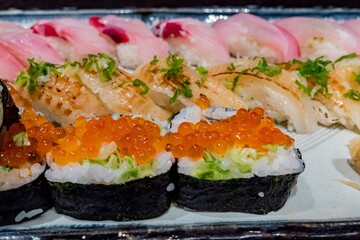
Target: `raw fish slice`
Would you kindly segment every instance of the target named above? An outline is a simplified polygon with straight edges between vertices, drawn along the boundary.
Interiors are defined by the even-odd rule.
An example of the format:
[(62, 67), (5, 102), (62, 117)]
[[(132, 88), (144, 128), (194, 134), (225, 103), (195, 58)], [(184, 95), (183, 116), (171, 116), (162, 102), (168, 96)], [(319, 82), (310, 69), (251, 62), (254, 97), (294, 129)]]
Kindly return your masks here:
[(64, 63), (64, 60), (59, 53), (55, 50), (43, 39), (39, 35), (34, 34), (27, 30), (21, 30), (17, 31), (5, 32), (0, 34), (0, 45), (3, 45), (13, 56), (17, 58), (20, 63), (25, 66), (29, 66), (28, 59), (31, 58), (36, 58), (34, 59), (50, 62), (56, 64)]
[(156, 25), (153, 29), (154, 34), (164, 39), (169, 43), (171, 52), (177, 54), (181, 54), (189, 64), (194, 65), (208, 66), (223, 63), (230, 61), (229, 50), (227, 45), (210, 26), (205, 23), (195, 19), (187, 18), (178, 18), (180, 19), (165, 20)]
[(80, 20), (68, 18), (60, 18), (62, 19), (46, 20), (38, 20), (31, 28), (34, 33), (44, 36), (49, 38), (49, 43), (62, 52), (62, 55), (71, 60), (76, 60), (88, 54), (95, 54), (100, 53), (111, 54), (115, 54), (115, 47), (108, 41), (104, 38), (100, 36), (97, 30), (91, 26)]
[(215, 22), (212, 26), (218, 35), (222, 37), (224, 42), (228, 44), (230, 49), (230, 53), (235, 56), (243, 56), (254, 57), (259, 56), (264, 57), (271, 62), (282, 62), (291, 60), (300, 56), (299, 47), (294, 37), (284, 30), (266, 20), (251, 14), (240, 13), (232, 16), (225, 20), (221, 19)]
[(6, 32), (16, 31), (19, 30), (25, 30), (23, 29), (25, 28), (20, 25), (12, 22), (6, 21), (0, 21), (0, 34)]
[(299, 17), (283, 18), (275, 22), (275, 25), (283, 28), (295, 37), (300, 46), (301, 58), (305, 59), (309, 58), (314, 59), (320, 56), (325, 56), (331, 60), (335, 60), (343, 55), (351, 53), (360, 53), (360, 44), (355, 34), (350, 30), (344, 26), (330, 20), (315, 18)]
[[(179, 112), (182, 107), (194, 105), (196, 100), (202, 95), (205, 95), (213, 105), (232, 108), (234, 109), (247, 108), (247, 105), (235, 94), (213, 78), (202, 75), (192, 68), (186, 65), (182, 62), (180, 57), (171, 54), (167, 59), (162, 59), (155, 63), (151, 62), (143, 65), (136, 69), (134, 73), (134, 77), (143, 80), (150, 88), (149, 94), (155, 103), (175, 113)], [(167, 76), (171, 72), (167, 71), (173, 68), (180, 68), (176, 74), (169, 78)], [(178, 64), (173, 65), (174, 61), (179, 61)]]
[(102, 17), (90, 17), (89, 23), (96, 28), (103, 34), (109, 36), (117, 45), (117, 54), (120, 65), (126, 68), (133, 69), (145, 62), (149, 62), (155, 55), (161, 58), (167, 56), (169, 51), (168, 44), (163, 39), (155, 37), (148, 26), (145, 23), (138, 19), (125, 19), (112, 15)]
[(171, 117), (171, 112), (163, 109), (155, 104), (147, 94), (142, 94), (143, 88), (133, 86), (133, 79), (127, 72), (116, 69), (116, 73), (118, 76), (109, 81), (100, 81), (96, 75), (86, 73), (85, 71), (80, 71), (76, 74), (81, 78), (82, 83), (101, 99), (112, 112), (123, 114), (141, 114), (148, 115), (159, 118), (161, 120), (165, 120)]
[(21, 70), (24, 69), (24, 66), (12, 55), (3, 47), (0, 44), (0, 57), (1, 55), (0, 62), (0, 70), (1, 68), (0, 74), (0, 78), (11, 82), (15, 81), (16, 77)]
[[(318, 119), (313, 109), (314, 103), (306, 94), (299, 89), (295, 83), (298, 75), (294, 72), (283, 70), (277, 75), (269, 77), (261, 73), (256, 74), (250, 70), (245, 70), (255, 68), (259, 63), (259, 59), (254, 59), (243, 58), (231, 64), (223, 64), (209, 69), (209, 73), (212, 77), (230, 88), (234, 88), (234, 92), (244, 101), (248, 104), (250, 108), (261, 107), (265, 109), (267, 115), (271, 116), (275, 121), (280, 122), (287, 121), (289, 130), (294, 130), (299, 133), (307, 133), (316, 131), (318, 127), (317, 123)], [(241, 74), (242, 70), (246, 72)], [(230, 66), (234, 67), (230, 70)]]
[(343, 27), (344, 26), (349, 29), (354, 33), (358, 40), (360, 37), (360, 20), (358, 19), (350, 19), (352, 20), (348, 20), (343, 23)]
[[(106, 106), (97, 96), (93, 94), (79, 81), (77, 77), (71, 74), (73, 70), (68, 65), (63, 71), (63, 75), (57, 75), (53, 73), (49, 73), (49, 69), (47, 69), (48, 74), (39, 76), (39, 79), (33, 79), (29, 82), (38, 82), (35, 86), (36, 88), (31, 91), (26, 85), (22, 83), (22, 75), (19, 76), (15, 86), (17, 91), (24, 97), (31, 99), (34, 108), (45, 115), (50, 121), (55, 121), (59, 123), (63, 126), (67, 126), (75, 121), (77, 117), (81, 116), (90, 117), (112, 113)], [(37, 71), (33, 67), (32, 72)]]

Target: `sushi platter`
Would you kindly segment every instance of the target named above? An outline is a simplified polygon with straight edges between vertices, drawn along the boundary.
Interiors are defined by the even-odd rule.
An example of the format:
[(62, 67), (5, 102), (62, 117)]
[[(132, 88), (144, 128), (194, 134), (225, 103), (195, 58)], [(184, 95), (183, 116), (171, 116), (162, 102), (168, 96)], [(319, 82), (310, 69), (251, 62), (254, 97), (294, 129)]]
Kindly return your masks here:
[[(51, 39), (48, 43), (62, 54), (54, 54), (48, 48), (43, 55), (47, 62), (43, 65), (35, 60), (19, 57), (11, 67), (18, 68), (28, 64), (29, 68), (17, 77), (16, 83), (21, 96), (37, 95), (31, 99), (37, 111), (29, 110), (27, 101), (15, 94), (11, 84), (1, 83), (1, 98), (2, 126), (6, 125), (13, 133), (7, 140), (10, 147), (31, 146), (27, 138), (18, 139), (20, 133), (32, 134), (28, 129), (21, 131), (14, 128), (39, 128), (40, 124), (48, 124), (56, 144), (51, 150), (38, 150), (47, 161), (46, 167), (39, 161), (32, 162), (42, 169), (41, 180), (47, 179), (54, 204), (49, 206), (48, 196), (39, 196), (40, 200), (21, 196), (17, 201), (47, 202), (33, 211), (26, 207), (21, 216), (6, 212), (17, 224), (0, 215), (0, 239), (21, 238), (39, 238), (84, 239), (94, 237), (130, 239), (156, 238), (225, 239), (251, 238), (255, 239), (294, 238), (360, 239), (360, 174), (355, 169), (360, 165), (353, 158), (348, 144), (360, 134), (359, 109), (352, 106), (344, 93), (340, 97), (349, 116), (343, 116), (339, 111), (327, 110), (333, 89), (318, 82), (312, 86), (298, 80), (307, 79), (302, 73), (306, 60), (280, 65), (300, 56), (299, 44), (282, 29), (291, 32), (291, 24), (283, 19), (298, 16), (331, 20), (338, 23), (333, 29), (346, 32), (341, 24), (360, 17), (360, 9), (323, 8), (263, 8), (254, 6), (245, 8), (226, 7), (218, 8), (154, 8), (73, 10), (0, 10), (0, 21), (16, 23), (7, 27), (32, 29), (31, 36)], [(219, 63), (230, 58), (219, 49), (212, 57), (210, 53), (204, 58), (194, 58), (193, 53), (184, 51), (184, 56), (195, 68), (182, 66), (184, 60), (174, 55), (161, 59), (162, 52), (168, 52), (168, 46), (181, 52), (178, 41), (169, 39), (195, 30), (187, 25), (211, 24), (218, 21), (219, 35), (225, 34), (221, 21), (239, 13), (250, 13), (276, 25), (270, 32), (279, 34), (289, 50), (275, 44), (268, 44), (278, 51), (264, 50), (263, 55), (283, 67), (282, 72), (287, 80), (293, 80), (294, 69), (300, 73), (296, 76), (296, 89), (286, 86), (289, 91), (301, 95), (305, 100), (289, 100), (291, 107), (280, 111), (290, 111), (285, 120), (264, 106), (274, 109), (281, 104), (259, 100), (260, 109), (249, 100), (248, 91), (263, 91), (245, 83), (244, 79), (255, 84), (273, 81), (286, 85), (281, 77), (277, 78), (275, 72), (281, 67), (269, 64), (264, 58), (258, 59), (248, 52), (249, 58), (224, 67)], [(151, 57), (118, 54), (131, 48), (108, 47), (106, 41), (98, 38), (94, 47), (105, 53), (89, 55), (80, 61), (64, 62), (81, 54), (81, 44), (72, 44), (71, 31), (58, 30), (67, 25), (76, 25), (79, 21), (89, 21), (93, 28), (86, 33), (99, 31), (117, 44), (123, 41), (135, 41), (111, 25), (122, 21), (110, 15), (137, 20), (126, 31), (136, 28), (147, 32), (146, 25), (154, 26), (154, 34), (164, 39), (148, 40), (156, 54), (150, 51)], [(210, 136), (202, 143), (190, 144), (191, 138), (176, 139), (175, 136), (216, 132), (230, 137), (237, 120), (250, 119), (245, 125), (255, 129), (265, 128), (273, 134), (270, 140), (252, 135), (241, 147), (257, 149), (257, 153), (237, 151), (236, 138), (225, 152), (224, 142), (215, 146)], [(58, 87), (66, 80), (74, 93), (80, 81), (91, 92), (100, 92), (98, 98), (91, 94), (84, 95), (85, 105), (79, 115), (75, 110), (68, 113), (44, 107), (42, 99), (46, 102), (53, 101), (62, 90), (53, 91), (50, 97), (44, 97), (43, 91), (54, 78)], [(357, 64), (357, 58), (350, 53), (360, 51), (360, 45), (346, 44), (327, 61), (315, 57), (314, 61), (324, 69), (332, 65), (334, 69), (342, 69), (342, 62)], [(111, 142), (101, 146), (98, 155), (91, 155), (91, 147), (85, 149), (90, 155), (66, 155), (61, 148), (74, 152), (71, 141), (90, 145), (111, 136)], [(167, 89), (164, 82), (160, 85), (149, 85), (152, 79), (164, 75), (168, 80), (174, 78), (174, 69), (180, 65), (182, 71), (178, 86), (172, 96), (165, 96)], [(232, 160), (219, 170), (212, 171), (215, 156), (243, 156), (248, 162), (239, 164), (240, 171), (232, 171)], [(78, 157), (94, 176), (93, 183), (80, 174), (76, 178), (71, 167)], [(16, 109), (5, 109), (14, 103), (3, 96), (12, 93), (14, 102), (23, 104), (22, 124), (18, 124), (20, 116), (15, 119), (7, 119)], [(116, 94), (124, 96), (134, 93), (127, 89), (135, 89), (142, 105), (130, 101), (120, 107), (115, 105), (119, 100)], [(274, 165), (282, 165), (281, 171), (275, 167), (267, 172), (248, 159), (251, 154)], [(116, 135), (115, 124), (123, 120), (134, 126), (125, 137)], [(0, 26), (0, 35), (9, 37), (0, 37), (0, 50), (10, 42), (15, 42), (19, 35), (4, 31)], [(103, 171), (96, 165), (123, 167), (130, 168), (126, 176), (118, 171)], [(125, 142), (139, 138), (145, 150), (140, 153)], [(256, 189), (253, 185), (281, 184), (280, 190)], [(227, 81), (228, 74), (234, 81), (213, 87), (211, 80)], [(287, 168), (276, 154), (284, 154), (292, 164)], [(240, 206), (232, 203), (236, 187), (244, 189), (234, 197), (241, 200)], [(186, 76), (198, 76), (197, 87), (192, 87)], [(196, 38), (187, 48), (201, 49), (205, 43), (196, 43)], [(155, 97), (163, 94), (172, 104), (164, 107), (163, 100)], [(9, 171), (19, 166), (2, 166), (0, 161), (0, 171)], [(119, 70), (108, 54), (118, 55)], [(55, 107), (60, 108), (69, 100), (62, 97)], [(101, 90), (94, 84), (93, 75), (101, 80)], [(107, 81), (118, 78), (116, 91)], [(94, 161), (102, 153), (109, 162)], [(10, 71), (1, 79), (10, 79), (16, 77)], [(160, 140), (148, 147), (147, 138)], [(77, 50), (72, 52), (62, 51), (68, 45)], [(213, 196), (219, 194), (218, 199), (200, 196), (209, 193)], [(352, 100), (358, 101), (360, 97), (353, 90)], [(40, 67), (43, 72), (36, 76), (34, 69)], [(193, 168), (199, 169), (197, 175), (188, 172)], [(154, 113), (156, 118), (138, 117)], [(360, 85), (360, 73), (353, 77)], [(85, 23), (78, 32), (87, 32)], [(30, 84), (36, 77), (41, 84)], [(36, 139), (43, 142), (44, 136), (36, 135)], [(236, 84), (242, 84), (238, 92), (234, 90)], [(0, 213), (6, 204), (0, 201)], [(210, 108), (210, 101), (220, 108)], [(149, 33), (142, 33), (141, 38), (146, 39)], [(98, 181), (112, 184), (99, 186)], [(21, 55), (17, 49), (8, 52)], [(266, 114), (273, 115), (277, 125)], [(207, 125), (197, 123), (205, 118)], [(194, 159), (204, 161), (196, 166)], [(174, 23), (170, 19), (185, 19)], [(347, 36), (348, 42), (357, 37)], [(218, 95), (209, 93), (216, 88)], [(36, 92), (42, 83), (45, 88)], [(94, 130), (87, 133), (82, 127)], [(245, 21), (259, 21), (251, 17)], [(9, 124), (15, 122), (16, 127), (11, 128)], [(239, 100), (234, 92), (243, 96)], [(46, 117), (58, 125), (47, 122)], [(31, 167), (31, 172), (41, 171)], [(120, 150), (120, 143), (127, 147)], [(191, 146), (184, 151), (187, 142)], [(214, 186), (208, 183), (216, 179)], [(41, 149), (48, 148), (44, 142)], [(237, 183), (233, 177), (242, 179)], [(156, 162), (146, 166), (150, 160)], [(288, 96), (281, 92), (280, 97)]]

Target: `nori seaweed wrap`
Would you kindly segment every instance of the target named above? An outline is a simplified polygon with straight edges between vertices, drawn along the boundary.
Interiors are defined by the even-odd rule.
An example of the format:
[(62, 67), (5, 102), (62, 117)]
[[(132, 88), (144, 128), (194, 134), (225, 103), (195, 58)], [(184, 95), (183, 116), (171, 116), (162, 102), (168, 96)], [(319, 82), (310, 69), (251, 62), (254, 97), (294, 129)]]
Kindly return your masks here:
[(154, 177), (147, 177), (140, 179), (130, 181), (124, 184), (113, 184), (109, 185), (101, 184), (80, 184), (67, 182), (63, 183), (53, 182), (49, 182), (53, 196), (55, 208), (58, 213), (68, 215), (77, 219), (94, 220), (113, 220), (122, 221), (147, 219), (157, 217), (161, 215), (169, 209), (171, 203), (170, 194), (167, 189), (171, 182), (169, 173), (165, 173)]
[(139, 117), (111, 115), (93, 119), (78, 118), (73, 125), (66, 130), (68, 134), (57, 141), (58, 145), (54, 147), (49, 155), (48, 163), (50, 167), (45, 175), (49, 183), (56, 212), (79, 219), (90, 220), (109, 220), (124, 221), (154, 218), (164, 213), (170, 207), (171, 201), (170, 192), (173, 188), (170, 178), (170, 170), (175, 160), (170, 152), (166, 152), (161, 128), (151, 120)]
[(38, 178), (31, 182), (20, 187), (13, 189), (2, 191), (0, 191), (0, 225), (8, 225), (18, 223), (25, 220), (29, 219), (45, 212), (52, 207), (52, 204), (48, 190), (48, 185), (43, 173)]
[(267, 176), (261, 177), (255, 176), (248, 178), (240, 178), (225, 180), (203, 180), (184, 174), (178, 174), (176, 178), (174, 195), (173, 199), (177, 206), (191, 209), (199, 211), (230, 212), (228, 211), (261, 214), (266, 214), (272, 211), (276, 211), (283, 207), (287, 200), (293, 188), (296, 184), (297, 178), (301, 172), (275, 176)]
[[(17, 223), (31, 218), (45, 212), (52, 207), (50, 196), (46, 181), (43, 174), (45, 170), (44, 155), (46, 153), (39, 150), (39, 138), (28, 135), (29, 126), (23, 124), (20, 120), (19, 110), (15, 105), (8, 90), (3, 82), (0, 80), (1, 95), (0, 114), (1, 112), (0, 159), (0, 225), (7, 225)], [(45, 121), (44, 116), (37, 119), (40, 120)], [(28, 113), (28, 110), (23, 110)]]
[[(212, 108), (203, 111), (198, 107), (192, 107), (182, 110), (174, 119), (171, 128), (172, 132), (164, 136), (172, 147), (171, 152), (177, 160), (175, 178), (174, 176), (175, 188), (173, 195), (173, 202), (179, 207), (200, 211), (220, 211), (225, 212), (229, 211), (262, 214), (278, 210), (284, 205), (296, 183), (298, 175), (303, 171), (305, 166), (299, 150), (294, 148), (294, 140), (275, 127), (275, 123), (271, 118), (264, 116), (264, 110), (260, 108), (255, 108), (250, 111), (243, 109), (236, 111)], [(222, 114), (225, 118), (221, 119)]]

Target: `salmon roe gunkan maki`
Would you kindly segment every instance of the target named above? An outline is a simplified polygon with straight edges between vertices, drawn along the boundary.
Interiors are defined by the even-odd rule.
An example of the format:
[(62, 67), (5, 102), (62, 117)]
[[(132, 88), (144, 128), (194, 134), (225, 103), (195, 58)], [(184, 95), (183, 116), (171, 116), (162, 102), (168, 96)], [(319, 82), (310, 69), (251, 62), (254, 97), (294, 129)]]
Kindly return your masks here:
[[(0, 113), (1, 126), (0, 143), (0, 225), (6, 225), (18, 223), (40, 215), (52, 207), (49, 190), (43, 173), (46, 167), (45, 158), (45, 154), (50, 151), (52, 146), (51, 141), (47, 141), (47, 135), (43, 133), (44, 127), (52, 124), (48, 122), (44, 116), (39, 115), (32, 109), (25, 109), (20, 117), (19, 110), (15, 105), (5, 85), (0, 80), (0, 96), (1, 100)], [(33, 134), (33, 127), (39, 130), (37, 134)], [(32, 120), (29, 119), (29, 113), (31, 113)]]
[(170, 184), (170, 176), (169, 171), (174, 161), (172, 154), (165, 151), (164, 137), (162, 133), (162, 127), (150, 119), (134, 116), (105, 115), (97, 118), (89, 119), (82, 117), (77, 118), (74, 124), (66, 127), (49, 154), (48, 162), (50, 169), (46, 172), (46, 176), (50, 183), (56, 211), (79, 219), (96, 220), (130, 220), (151, 218), (158, 216), (167, 210), (170, 206), (171, 199), (167, 188)]
[[(216, 108), (202, 109), (196, 106), (185, 109), (175, 117), (171, 132), (167, 133), (165, 137), (167, 148), (177, 160), (177, 169), (178, 175), (175, 190), (174, 200), (177, 206), (204, 211), (236, 211), (262, 214), (280, 209), (285, 203), (295, 182), (297, 177), (305, 168), (299, 151), (294, 146), (294, 140), (277, 128), (273, 119), (266, 116), (264, 110), (258, 107), (248, 110), (244, 109), (234, 110)], [(192, 116), (188, 120), (183, 116)]]

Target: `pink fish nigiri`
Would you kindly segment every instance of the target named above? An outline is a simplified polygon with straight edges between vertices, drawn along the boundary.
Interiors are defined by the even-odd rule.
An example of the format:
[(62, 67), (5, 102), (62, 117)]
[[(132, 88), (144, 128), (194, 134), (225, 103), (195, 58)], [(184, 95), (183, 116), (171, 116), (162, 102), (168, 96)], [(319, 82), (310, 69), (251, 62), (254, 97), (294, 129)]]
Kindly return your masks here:
[(154, 36), (149, 28), (145, 23), (138, 19), (125, 19), (112, 15), (102, 17), (90, 17), (89, 23), (96, 28), (103, 34), (111, 38), (117, 45), (117, 54), (120, 65), (124, 67), (133, 69), (142, 64), (151, 60), (156, 56), (162, 58), (167, 56), (169, 51), (168, 44), (163, 40)]
[(314, 59), (321, 56), (325, 56), (331, 60), (335, 60), (343, 55), (351, 53), (360, 53), (360, 43), (354, 33), (344, 26), (333, 21), (319, 18), (301, 17), (291, 17), (279, 20), (275, 22), (275, 25), (284, 28), (295, 37), (300, 46), (301, 58), (305, 59), (309, 58)]
[(164, 39), (169, 43), (171, 52), (177, 54), (181, 54), (190, 65), (201, 65), (205, 66), (214, 65), (230, 61), (230, 56), (228, 46), (209, 25), (196, 19), (186, 18), (177, 18), (179, 19), (166, 20), (159, 23), (153, 27), (154, 34)]
[(0, 21), (0, 33), (9, 32), (19, 30), (24, 30), (24, 27), (16, 23), (7, 21)]
[(247, 56), (252, 57), (259, 56), (263, 57), (272, 62), (281, 62), (291, 60), (299, 57), (299, 47), (294, 37), (283, 29), (276, 26), (266, 20), (251, 14), (244, 13), (240, 13), (232, 16), (225, 20), (221, 19), (215, 22), (212, 26), (215, 30), (229, 46), (231, 54), (235, 56)]
[(20, 62), (3, 47), (0, 45), (0, 72), (0, 78), (6, 80), (10, 82), (14, 82), (17, 76), (20, 72), (21, 70), (25, 68)]
[(27, 66), (29, 65), (28, 60), (30, 58), (34, 58), (38, 60), (42, 60), (56, 64), (60, 64), (64, 62), (64, 60), (59, 53), (50, 46), (44, 39), (28, 30), (16, 30), (12, 31), (0, 33), (0, 44), (6, 48), (22, 65)]
[(47, 37), (50, 44), (60, 51), (65, 58), (73, 60), (76, 60), (88, 54), (95, 54), (100, 53), (111, 54), (115, 54), (115, 47), (108, 41), (105, 38), (101, 37), (96, 29), (84, 22), (80, 20), (68, 18), (59, 18), (61, 19), (47, 20), (38, 20), (31, 28), (34, 33)]
[(352, 31), (353, 31), (353, 32), (356, 36), (359, 41), (360, 37), (360, 19), (351, 19), (353, 20), (348, 20), (343, 23), (343, 27), (344, 26)]

